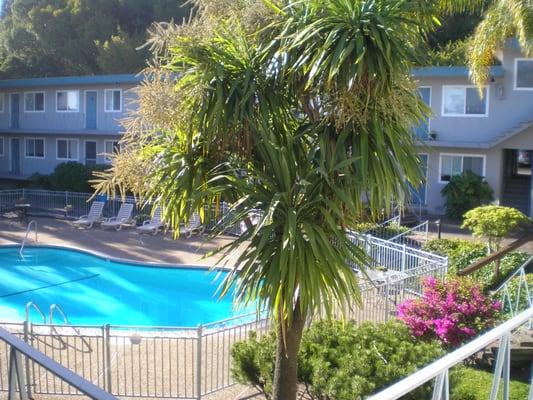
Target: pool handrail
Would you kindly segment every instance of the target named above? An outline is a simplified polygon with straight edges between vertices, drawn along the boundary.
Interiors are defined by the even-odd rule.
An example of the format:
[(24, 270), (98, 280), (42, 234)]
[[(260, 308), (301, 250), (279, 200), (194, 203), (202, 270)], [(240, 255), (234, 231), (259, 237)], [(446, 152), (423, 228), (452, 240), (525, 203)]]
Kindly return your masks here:
[(23, 251), (27, 240), (31, 231), (31, 227), (34, 225), (35, 236), (34, 240), (36, 244), (38, 241), (38, 224), (36, 220), (31, 220), (28, 224), (26, 231), (25, 236), (21, 244), (19, 251), (20, 256), (23, 257)]
[(45, 315), (37, 304), (31, 301), (27, 303), (25, 307), (25, 318), (26, 322), (30, 322), (30, 318), (29, 312), (31, 307), (32, 308), (38, 312), (41, 316), (43, 319), (43, 323), (46, 324), (46, 315)]
[(62, 307), (58, 304), (55, 304), (55, 303), (50, 306), (49, 311), (49, 324), (53, 326), (53, 319), (54, 311), (58, 311), (62, 317), (63, 319), (63, 323), (69, 325), (70, 325), (70, 323)]

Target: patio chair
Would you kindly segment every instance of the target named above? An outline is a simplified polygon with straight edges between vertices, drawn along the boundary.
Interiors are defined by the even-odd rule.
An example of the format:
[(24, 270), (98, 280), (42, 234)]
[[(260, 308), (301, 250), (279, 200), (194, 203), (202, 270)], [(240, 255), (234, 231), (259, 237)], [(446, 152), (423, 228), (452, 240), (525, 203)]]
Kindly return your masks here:
[(83, 215), (77, 220), (73, 222), (74, 226), (79, 227), (84, 227), (89, 229), (93, 227), (94, 224), (100, 222), (102, 218), (102, 214), (104, 205), (104, 202), (94, 201), (91, 205), (88, 215)]
[(202, 225), (199, 214), (195, 213), (194, 213), (188, 223), (181, 227), (180, 230), (180, 234), (184, 234), (187, 238), (190, 238), (194, 233), (198, 234), (202, 234), (206, 228)]
[(131, 224), (133, 218), (131, 217), (134, 205), (133, 203), (122, 203), (120, 208), (116, 217), (112, 217), (105, 220), (101, 225), (104, 228), (113, 228), (117, 231), (120, 231), (123, 226)]
[(142, 225), (136, 228), (138, 233), (142, 234), (146, 234), (150, 233), (155, 236), (157, 235), (160, 229), (164, 228), (165, 225), (162, 221), (162, 211), (160, 207), (157, 207), (154, 212), (153, 216), (150, 220), (146, 220)]

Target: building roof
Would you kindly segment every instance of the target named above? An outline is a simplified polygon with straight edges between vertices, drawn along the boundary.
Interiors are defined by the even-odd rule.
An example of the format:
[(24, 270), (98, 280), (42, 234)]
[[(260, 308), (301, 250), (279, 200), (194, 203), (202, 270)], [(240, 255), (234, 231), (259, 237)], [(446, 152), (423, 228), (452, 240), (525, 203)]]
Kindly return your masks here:
[[(464, 66), (430, 66), (426, 67), (421, 67), (413, 68), (411, 73), (413, 77), (418, 78), (432, 77), (451, 78), (457, 77), (462, 78), (469, 78), (470, 74), (468, 67)], [(493, 66), (489, 68), (491, 77), (497, 78), (505, 76), (505, 69), (501, 66)]]
[(0, 80), (0, 89), (23, 88), (28, 88), (54, 86), (68, 86), (91, 85), (96, 85), (103, 84), (107, 85), (114, 84), (137, 84), (143, 80), (143, 76), (136, 74), (117, 74), (113, 75), (104, 75), (82, 76), (49, 77), (21, 79)]

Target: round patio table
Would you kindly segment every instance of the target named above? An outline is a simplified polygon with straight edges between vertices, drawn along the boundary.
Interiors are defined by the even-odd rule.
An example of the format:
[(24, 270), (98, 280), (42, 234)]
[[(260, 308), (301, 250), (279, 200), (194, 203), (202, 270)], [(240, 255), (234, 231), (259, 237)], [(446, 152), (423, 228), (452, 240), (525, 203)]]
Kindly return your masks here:
[(20, 220), (24, 222), (28, 222), (28, 211), (31, 207), (31, 203), (17, 203), (19, 204), (15, 204), (15, 209), (19, 215)]

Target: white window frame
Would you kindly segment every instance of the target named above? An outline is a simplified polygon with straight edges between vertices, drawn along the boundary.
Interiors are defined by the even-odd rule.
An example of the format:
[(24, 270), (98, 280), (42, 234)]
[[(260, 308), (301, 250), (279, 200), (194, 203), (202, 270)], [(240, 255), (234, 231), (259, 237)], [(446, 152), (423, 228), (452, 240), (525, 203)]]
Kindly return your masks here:
[[(24, 158), (31, 159), (41, 159), (41, 160), (46, 158), (46, 141), (44, 137), (25, 137), (23, 141), (24, 143), (24, 150), (23, 155), (24, 153)], [(43, 155), (42, 157), (36, 156), (28, 156), (27, 153), (27, 141), (30, 140), (42, 140), (43, 142)]]
[(109, 140), (104, 140), (104, 150), (103, 148), (104, 161), (106, 164), (110, 164), (111, 162), (111, 158), (110, 160), (107, 156), (107, 154), (110, 154), (106, 151), (107, 145), (107, 143), (117, 143), (117, 144), (120, 150), (120, 139), (114, 140), (107, 139)]
[(4, 136), (0, 136), (0, 141), (2, 144), (1, 150), (3, 150), (0, 153), (0, 157), (4, 157), (6, 153), (5, 150), (5, 145), (6, 141)]
[(3, 92), (1, 93), (0, 94), (1, 104), (0, 113), (4, 113), (6, 108), (5, 105), (5, 101), (6, 101), (5, 97), (5, 93)]
[[(25, 92), (24, 91), (22, 100), (24, 105), (24, 112), (27, 113), (44, 113), (46, 109), (46, 93), (43, 91), (28, 91), (30, 92)], [(31, 94), (36, 95), (34, 94), (39, 94), (42, 93), (43, 95), (43, 110), (27, 110), (26, 107), (26, 103), (25, 98), (27, 94)]]
[[(104, 106), (104, 112), (107, 113), (118, 113), (122, 112), (123, 97), (123, 93), (122, 89), (118, 88), (114, 89), (107, 88), (109, 89), (104, 89), (104, 102), (103, 100)], [(114, 109), (108, 110), (107, 107), (107, 92), (118, 91), (120, 92), (120, 106), (119, 110), (112, 110)]]
[(464, 157), (475, 157), (483, 159), (483, 165), (482, 178), (485, 178), (486, 174), (486, 165), (487, 167), (486, 158), (487, 156), (483, 154), (474, 154), (454, 153), (439, 153), (439, 163), (438, 180), (439, 184), (448, 184), (450, 181), (441, 181), (442, 173), (442, 160), (443, 156), (461, 157), (461, 173), (463, 173), (464, 163)]
[[(425, 85), (423, 86), (419, 86), (418, 89), (422, 89), (426, 88), (429, 89), (429, 102), (428, 107), (432, 108), (433, 95), (432, 86)], [(429, 135), (431, 131), (431, 120), (432, 120), (431, 116), (428, 116), (428, 129), (427, 136), (429, 139)], [(419, 153), (422, 154), (426, 154), (424, 153)]]
[[(450, 117), (473, 118), (487, 118), (489, 115), (489, 109), (490, 89), (489, 85), (483, 87), (486, 91), (486, 106), (484, 114), (466, 114), (466, 90), (469, 88), (473, 88), (478, 91), (478, 88), (474, 85), (442, 85), (442, 94), (441, 117)], [(465, 112), (461, 114), (462, 113), (445, 113), (445, 100), (446, 88), (460, 88), (464, 89), (465, 95), (465, 105), (464, 103)]]
[[(62, 90), (57, 90), (55, 95), (56, 111), (58, 113), (76, 113), (80, 112), (80, 108), (81, 103), (80, 92), (78, 89), (64, 89)], [(77, 93), (78, 101), (78, 109), (76, 110), (59, 110), (58, 107), (58, 94), (65, 92), (75, 92)]]
[[(73, 138), (57, 138), (56, 141), (56, 160), (63, 161), (79, 161), (80, 154), (79, 153), (79, 139)], [(61, 140), (65, 140), (69, 142), (71, 141), (75, 141), (76, 142), (77, 152), (77, 157), (75, 158), (65, 158), (59, 157), (58, 146), (59, 141), (63, 141)], [(68, 151), (68, 144), (67, 146), (67, 153)]]
[(86, 146), (85, 144), (89, 142), (94, 143), (95, 143), (95, 147), (96, 151), (95, 156), (95, 163), (98, 164), (97, 159), (98, 161), (98, 149), (97, 151), (98, 145), (98, 140), (88, 139), (83, 141), (84, 157), (84, 162), (86, 162), (87, 161)]
[(517, 86), (518, 76), (518, 70), (517, 72), (518, 66), (518, 62), (521, 61), (528, 61), (533, 62), (533, 58), (527, 58), (521, 57), (523, 58), (516, 58), (514, 62), (514, 90), (519, 91), (533, 91), (533, 87), (519, 87)]

